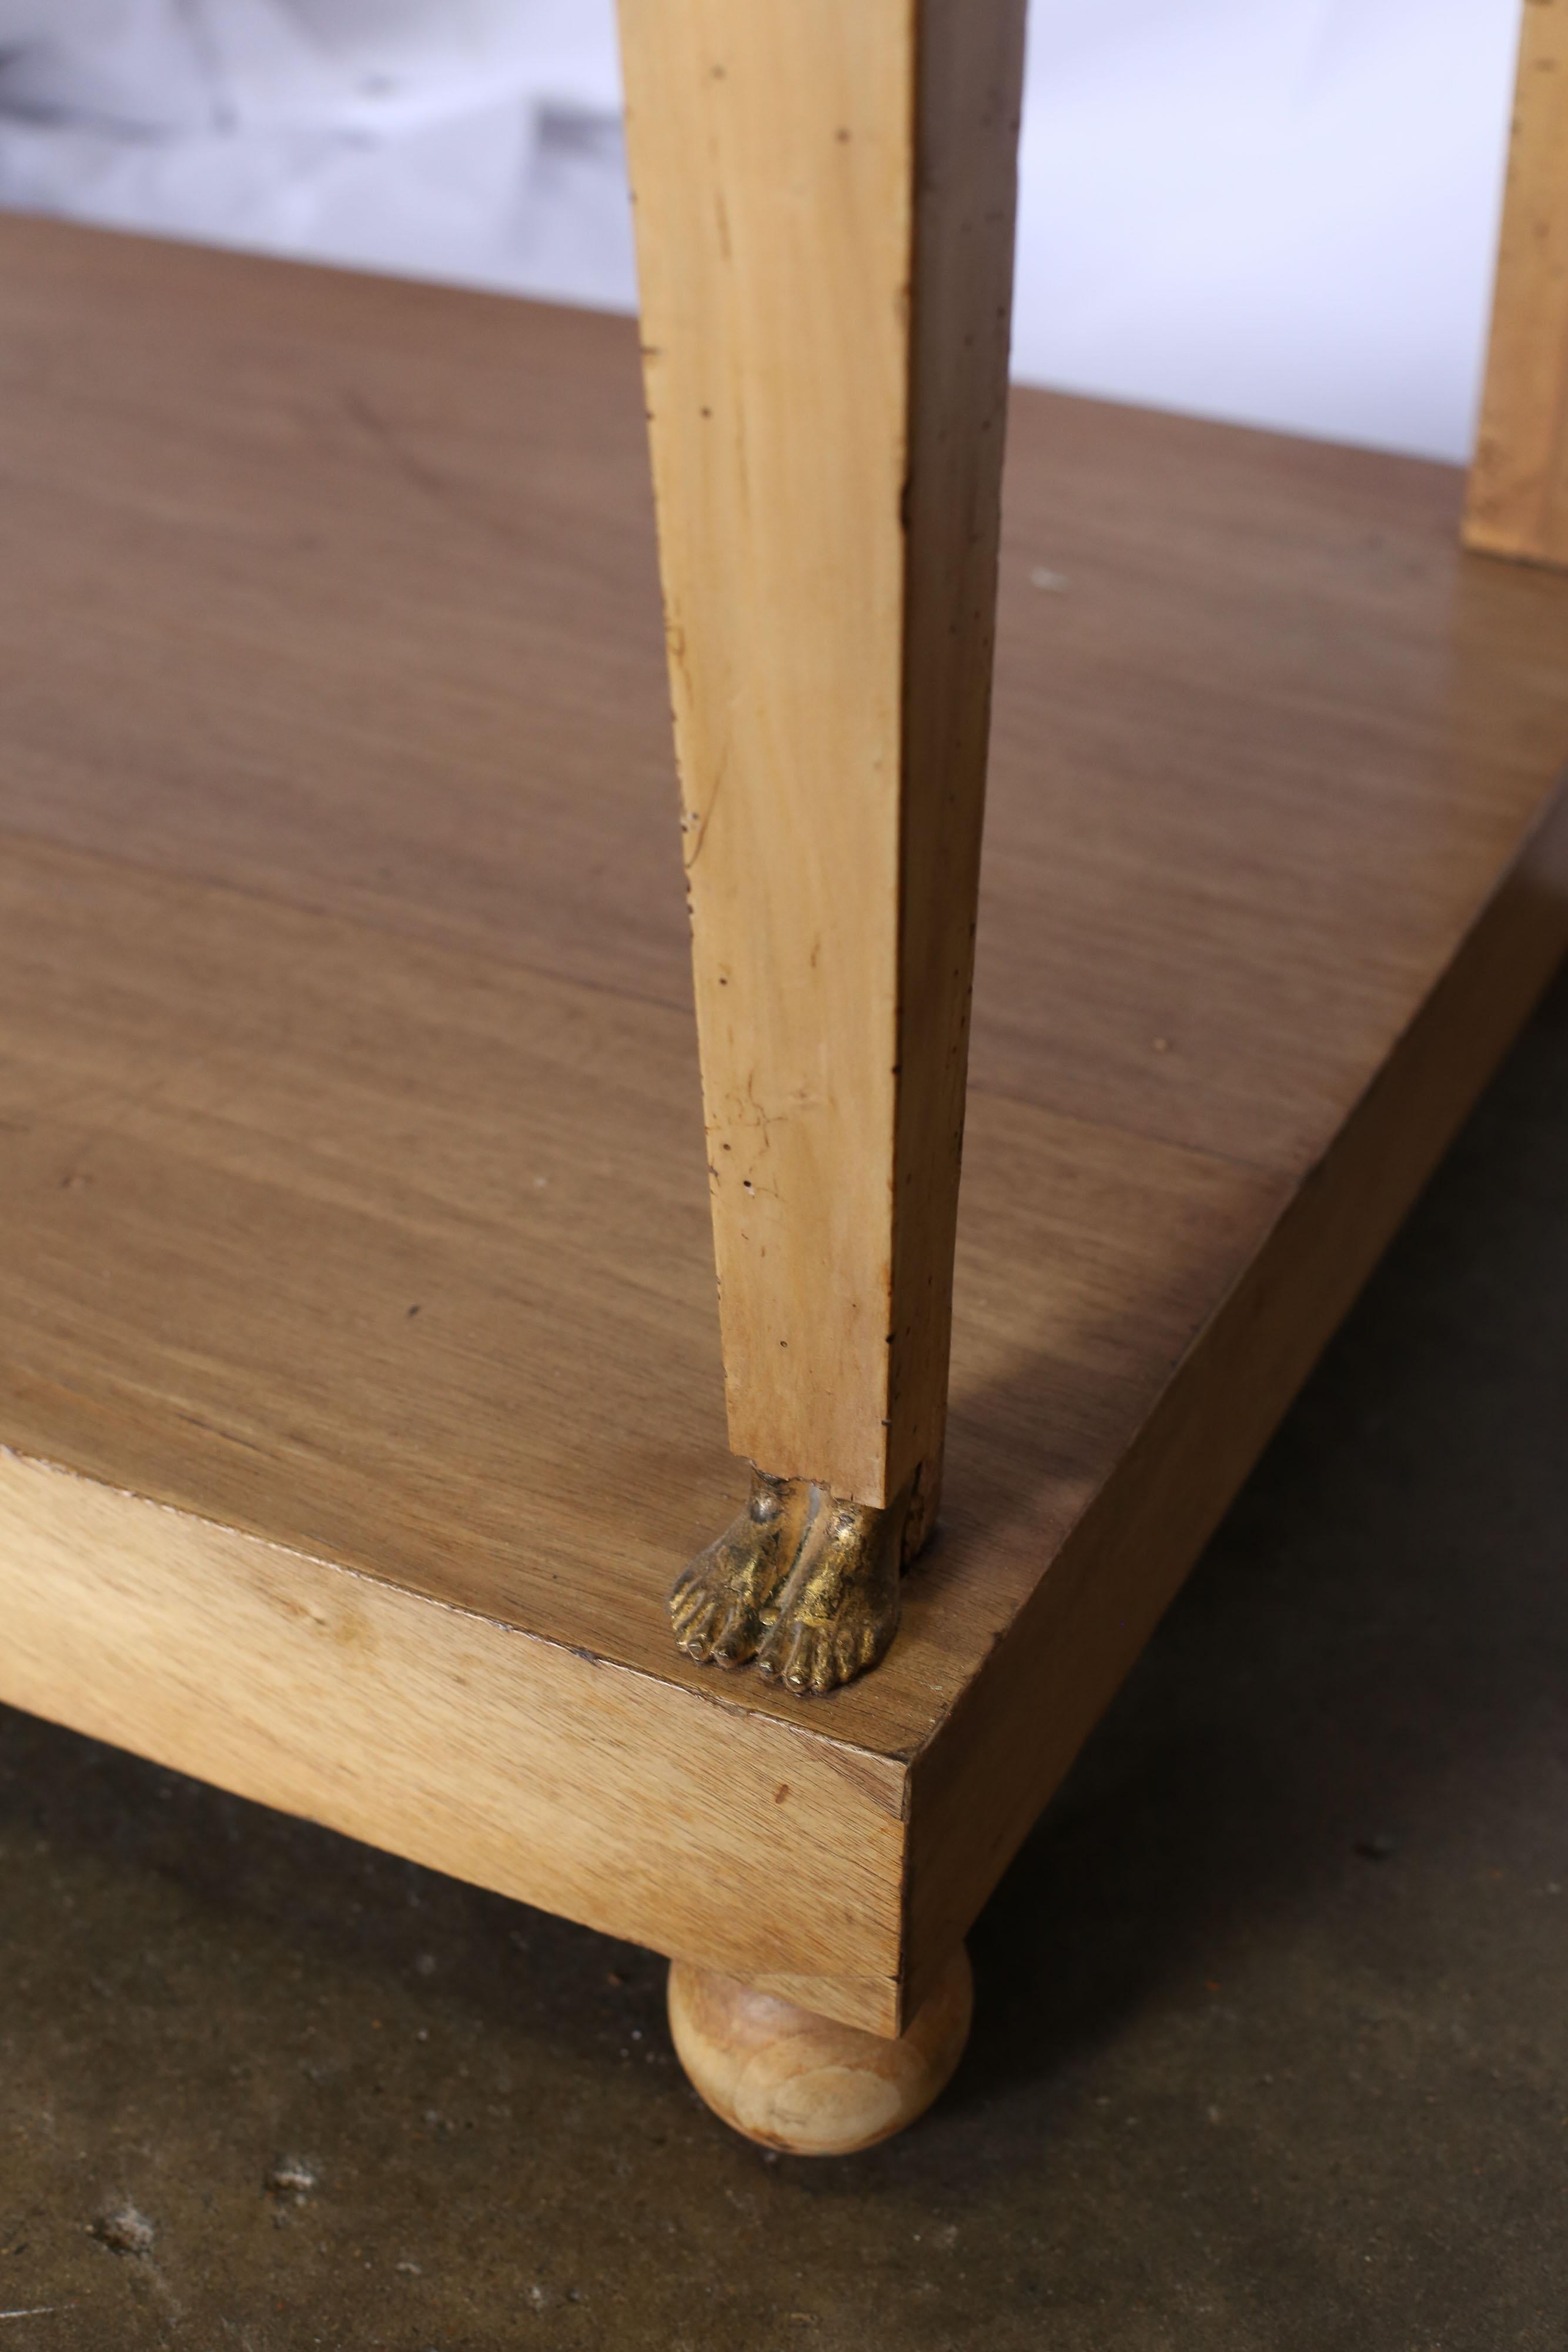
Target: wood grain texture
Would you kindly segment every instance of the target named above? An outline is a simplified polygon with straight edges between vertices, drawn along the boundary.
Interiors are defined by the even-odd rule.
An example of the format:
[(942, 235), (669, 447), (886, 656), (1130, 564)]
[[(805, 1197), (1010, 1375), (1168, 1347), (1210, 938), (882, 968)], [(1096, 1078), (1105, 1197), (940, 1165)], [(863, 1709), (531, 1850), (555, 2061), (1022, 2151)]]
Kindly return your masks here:
[[(783, 1791), (768, 1727), (728, 1723), (697, 1698), (473, 1612), (430, 1603), (338, 1567), (0, 1451), (0, 1524), (5, 1538), (5, 1640), (0, 1681), (6, 1700), (207, 1778), (435, 1867), (643, 1942), (657, 1917), (672, 1953), (720, 1949), (749, 1970), (764, 1947), (773, 1957), (773, 1990), (843, 2011), (885, 2033), (898, 2012), (891, 1973), (878, 1993), (873, 1978), (896, 1949), (902, 1777), (892, 1765), (837, 1756), (831, 1741), (795, 1742)], [(830, 1881), (821, 1904), (800, 1905), (793, 1890), (819, 1867)]]
[[(837, 1726), (840, 1701), (814, 1713), (752, 1679), (716, 1679), (671, 1653), (660, 1596), (729, 1489), (690, 1016), (256, 898), (13, 838), (0, 864), (0, 1178), (26, 1245), (0, 1252), (0, 1432), (23, 1451), (507, 1622), (790, 1726)], [(961, 1289), (983, 1303), (960, 1322), (954, 1409), (975, 1412), (982, 1442), (1017, 1351), (1051, 1324), (1065, 1419), (1090, 1437), (1073, 1386), (1081, 1357), (1098, 1365), (1093, 1411), (1133, 1423), (1149, 1376), (1144, 1346), (1178, 1353), (1243, 1230), (1260, 1230), (1281, 1188), (1252, 1171), (989, 1097), (971, 1106), (971, 1179), (987, 1206), (961, 1240)], [(956, 1628), (926, 1606), (947, 1580), (921, 1574), (894, 1660), (858, 1689), (852, 1737), (890, 1754), (918, 1745), (967, 1670)], [(973, 1638), (983, 1647), (1017, 1600), (992, 1563), (976, 1562)], [(1115, 1236), (1113, 1267), (1076, 1263), (1073, 1230), (1096, 1198)], [(988, 1486), (1009, 1474), (988, 1449), (978, 1470)]]
[[(1015, 398), (943, 1524), (883, 1669), (820, 1704), (689, 1667), (669, 1647), (662, 1594), (731, 1499), (635, 342), (623, 322), (13, 220), (0, 231), (0, 1438), (23, 1460), (0, 1486), (0, 1696), (887, 2033), (963, 1930), (1547, 971), (1563, 934), (1560, 836), (1530, 837), (1568, 744), (1568, 581), (1458, 552), (1457, 471), (1030, 394)], [(225, 1663), (225, 1595), (253, 1571), (335, 1623), (344, 1591), (377, 1630), (337, 1686), (297, 1613), (257, 1599)], [(409, 1710), (442, 1731), (368, 1793), (350, 1768)], [(664, 1873), (632, 1769), (645, 1737), (653, 1788), (682, 1826)], [(471, 1717), (502, 1760), (472, 1801)], [(312, 1694), (308, 1740), (281, 1695), (298, 1675)], [(387, 424), (380, 439), (346, 420), (351, 394)]]
[[(461, 947), (548, 975), (691, 1010), (691, 983), (635, 330), (625, 320), (0, 216), (0, 627), (6, 654), (3, 823), (42, 837)], [(1562, 611), (1550, 582), (1454, 557), (1463, 478), (1452, 467), (1022, 391), (1009, 415), (998, 670), (971, 1060), (971, 1087), (1301, 1173), (1421, 996), (1477, 900), (1476, 872), (1502, 865), (1568, 738)], [(1334, 929), (1337, 907), (1382, 948), (1347, 967)], [(1388, 884), (1391, 811), (1404, 827), (1400, 887)], [(1337, 856), (1333, 895), (1291, 886)], [(1121, 792), (1136, 793), (1137, 839), (1127, 839)]]
[(1465, 523), (1466, 541), (1479, 551), (1568, 566), (1568, 0), (1523, 0), (1521, 49), (1483, 404)]
[(1568, 786), (1562, 787), (1433, 992), (1316, 1166), (1246, 1255), (1236, 1282), (1142, 1419), (1116, 1475), (1081, 1514), (1009, 1630), (915, 1762), (909, 1802), (908, 2003), (923, 1998), (1135, 1658), (1310, 1370), (1324, 1339), (1343, 1315), (1568, 946)]
[(995, 604), (1022, 28), (1021, 0), (877, 0), (762, 7), (739, 0), (624, 0), (621, 8), (649, 414), (679, 773), (731, 1445), (766, 1468), (879, 1507), (915, 1486), (923, 1525), (940, 1480)]
[(876, 2036), (831, 2021), (731, 1977), (678, 1961), (670, 1969), (667, 2009), (676, 2053), (694, 2087), (720, 2119), (760, 2144), (798, 2155), (842, 2157), (875, 2145), (913, 2123), (944, 2090), (962, 2056), (973, 2016), (973, 1979), (967, 1955), (961, 1944), (954, 1949), (918, 2013), (897, 2039)]
[(811, 1478), (842, 1496), (882, 1507), (915, 1485), (924, 1522), (939, 1481), (993, 636), (1023, 14), (1021, 0), (622, 0), (622, 19), (648, 410), (678, 760), (731, 1444), (773, 1475)]
[(953, 1268), (966, 1108), (985, 785), (990, 729), (1025, 13), (1022, 0), (923, 0), (917, 13), (908, 453), (900, 518), (904, 530), (904, 614), (902, 657), (894, 1107), (889, 1311), (886, 1323), (884, 1497), (912, 1494), (904, 1549), (912, 1558), (926, 1541), (939, 1506), (950, 1370)]
[(676, 736), (731, 1444), (772, 1474), (819, 1479), (850, 1497), (884, 1502), (896, 1022), (904, 552), (899, 506), (908, 462), (909, 307), (913, 230), (914, 9), (893, 0), (850, 11), (822, 0), (787, 9), (733, 0), (630, 0), (621, 12), (647, 404)]

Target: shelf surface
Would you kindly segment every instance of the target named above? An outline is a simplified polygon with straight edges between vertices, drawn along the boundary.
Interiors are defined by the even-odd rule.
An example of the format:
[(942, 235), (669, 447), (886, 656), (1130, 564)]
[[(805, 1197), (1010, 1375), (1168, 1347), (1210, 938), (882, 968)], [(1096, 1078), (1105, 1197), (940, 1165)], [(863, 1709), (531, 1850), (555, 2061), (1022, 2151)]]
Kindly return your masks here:
[(695, 1041), (634, 328), (610, 318), (13, 219), (0, 222), (0, 1696), (596, 1925), (781, 1986), (819, 2009), (891, 2031), (1004, 1867), (1552, 969), (1568, 936), (1568, 825), (1552, 787), (1568, 743), (1568, 579), (1458, 552), (1460, 477), (1449, 468), (1044, 394), (1014, 397), (944, 1528), (907, 1585), (904, 1632), (880, 1672), (823, 1702), (690, 1666), (672, 1648), (663, 1595), (741, 1491), (726, 1447)]

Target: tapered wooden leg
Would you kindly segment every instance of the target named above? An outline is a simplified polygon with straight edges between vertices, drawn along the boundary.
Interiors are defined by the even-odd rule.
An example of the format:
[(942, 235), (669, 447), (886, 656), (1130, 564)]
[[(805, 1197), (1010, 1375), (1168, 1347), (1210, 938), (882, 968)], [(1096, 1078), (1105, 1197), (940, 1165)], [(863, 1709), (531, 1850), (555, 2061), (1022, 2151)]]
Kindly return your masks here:
[[(795, 1689), (823, 1690), (876, 1660), (896, 1628), (898, 1568), (927, 1531), (939, 1489), (994, 616), (1023, 0), (621, 0), (629, 142), (637, 216), (645, 371), (683, 813), (731, 1443), (772, 1480), (801, 1484), (813, 1498), (798, 1558), (739, 1646)], [(738, 1663), (722, 1606), (680, 1635), (692, 1654)], [(724, 1539), (749, 1591), (759, 1580), (745, 1514)]]
[(1526, 0), (1484, 397), (1465, 523), (1466, 543), (1479, 550), (1568, 567), (1568, 0)]
[(964, 2051), (971, 2022), (974, 1990), (967, 1955), (960, 1946), (904, 2035), (889, 2039), (826, 2020), (719, 1973), (680, 1961), (671, 1964), (668, 2011), (677, 2055), (700, 2096), (723, 2120), (756, 2141), (799, 2155), (846, 2155), (894, 2135), (923, 2114), (948, 2083)]

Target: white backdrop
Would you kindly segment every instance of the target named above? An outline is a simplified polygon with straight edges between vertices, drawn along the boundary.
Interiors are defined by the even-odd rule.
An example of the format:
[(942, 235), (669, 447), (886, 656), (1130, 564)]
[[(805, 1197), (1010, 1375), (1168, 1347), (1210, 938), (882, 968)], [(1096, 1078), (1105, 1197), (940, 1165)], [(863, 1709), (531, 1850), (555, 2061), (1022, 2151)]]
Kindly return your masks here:
[[(1024, 379), (1434, 455), (1467, 457), (1472, 430), (1521, 0), (1031, 0), (1013, 368)], [(0, 204), (619, 307), (635, 299), (619, 125), (612, 0), (0, 0)]]

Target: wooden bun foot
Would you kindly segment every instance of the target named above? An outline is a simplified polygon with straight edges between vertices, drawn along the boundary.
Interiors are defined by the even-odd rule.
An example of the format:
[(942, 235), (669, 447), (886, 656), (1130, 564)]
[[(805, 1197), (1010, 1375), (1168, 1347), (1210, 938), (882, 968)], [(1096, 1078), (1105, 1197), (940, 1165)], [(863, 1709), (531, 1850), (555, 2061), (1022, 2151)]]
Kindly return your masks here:
[(755, 2141), (798, 2155), (845, 2155), (863, 2149), (893, 2135), (922, 2115), (947, 2084), (966, 2046), (972, 2015), (972, 1976), (967, 1953), (960, 1946), (904, 2034), (894, 2041), (824, 2019), (719, 1972), (678, 1960), (670, 1965), (668, 2011), (676, 2052), (692, 2084), (720, 2119)]

